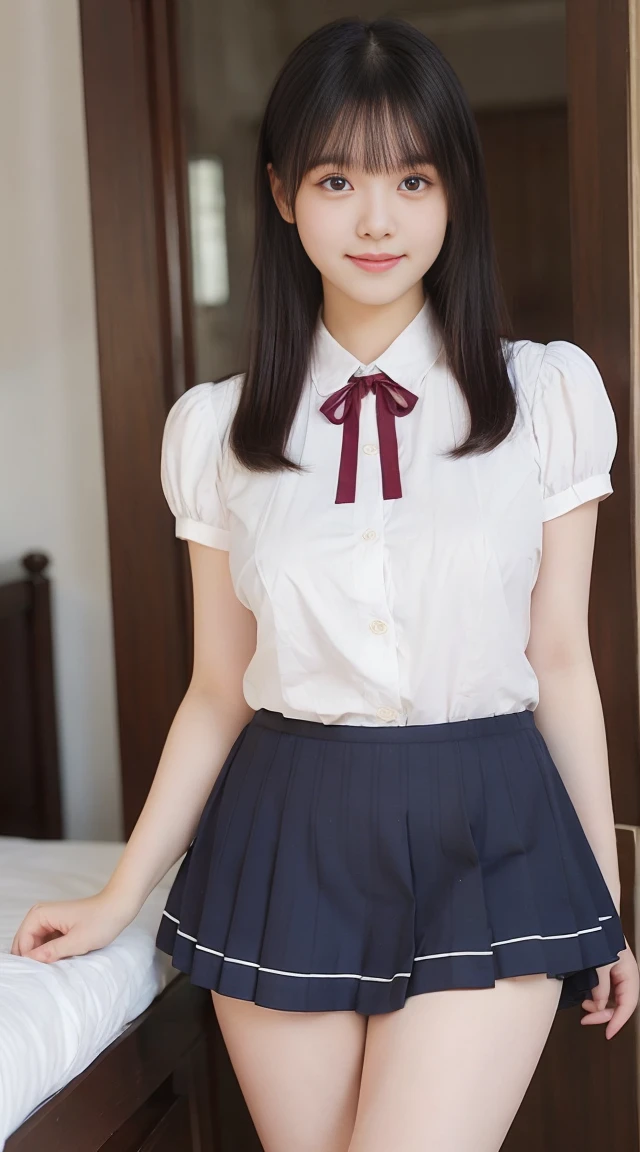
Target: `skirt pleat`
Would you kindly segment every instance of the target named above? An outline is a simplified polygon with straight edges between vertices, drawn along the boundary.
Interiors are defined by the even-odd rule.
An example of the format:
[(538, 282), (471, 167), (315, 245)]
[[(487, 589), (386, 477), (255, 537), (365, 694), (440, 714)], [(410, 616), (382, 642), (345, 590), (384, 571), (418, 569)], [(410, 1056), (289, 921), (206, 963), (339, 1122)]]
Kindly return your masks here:
[(445, 989), (492, 987), (499, 978), (536, 973), (563, 980), (559, 1008), (579, 1004), (599, 980), (595, 968), (614, 962), (625, 946), (620, 918), (566, 789), (530, 711), (451, 724), (390, 728), (347, 728), (291, 719), (261, 708), (239, 734), (213, 786), (194, 837), (172, 885), (155, 942), (195, 984), (271, 1008), (302, 1011), (351, 1010), (370, 1015), (401, 1008), (409, 995)]

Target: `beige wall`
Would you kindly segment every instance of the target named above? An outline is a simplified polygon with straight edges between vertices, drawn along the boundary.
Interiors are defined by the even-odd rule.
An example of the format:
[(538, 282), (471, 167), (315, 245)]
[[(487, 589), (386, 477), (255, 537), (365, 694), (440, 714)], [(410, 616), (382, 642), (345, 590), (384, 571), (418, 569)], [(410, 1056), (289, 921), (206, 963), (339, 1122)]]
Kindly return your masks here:
[(119, 778), (105, 496), (102, 454), (90, 227), (77, 0), (0, 0), (0, 150), (3, 164), (0, 191), (0, 579), (16, 572), (18, 557), (28, 549), (44, 550), (52, 556), (54, 645), (66, 835), (76, 838), (113, 839), (121, 835)]

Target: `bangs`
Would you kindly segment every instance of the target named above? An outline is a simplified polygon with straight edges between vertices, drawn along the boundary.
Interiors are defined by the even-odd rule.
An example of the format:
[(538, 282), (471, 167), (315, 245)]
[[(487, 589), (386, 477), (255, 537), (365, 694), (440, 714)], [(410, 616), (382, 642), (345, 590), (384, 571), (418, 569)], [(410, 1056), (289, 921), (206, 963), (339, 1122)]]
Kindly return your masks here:
[(335, 106), (317, 108), (301, 120), (299, 137), (286, 151), (280, 173), (291, 204), (305, 175), (317, 167), (330, 165), (340, 169), (359, 169), (371, 174), (387, 173), (426, 164), (438, 166), (424, 114), (395, 98), (391, 101), (386, 93), (375, 99), (370, 90), (343, 103), (337, 102)]

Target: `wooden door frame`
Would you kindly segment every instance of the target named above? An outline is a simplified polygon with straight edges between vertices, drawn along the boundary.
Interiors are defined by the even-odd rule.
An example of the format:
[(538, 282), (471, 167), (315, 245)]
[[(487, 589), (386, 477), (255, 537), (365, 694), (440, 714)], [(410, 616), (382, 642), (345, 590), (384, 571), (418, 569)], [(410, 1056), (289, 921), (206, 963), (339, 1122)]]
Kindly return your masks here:
[(620, 442), (612, 473), (615, 496), (600, 507), (592, 585), (590, 634), (606, 722), (614, 804), (617, 822), (640, 825), (640, 798), (638, 696), (638, 619), (635, 566), (635, 474), (632, 429), (632, 361), (630, 285), (631, 269), (631, 199), (629, 195), (629, 61), (630, 13), (628, 0), (567, 0), (568, 127), (570, 174), (572, 274), (574, 299), (574, 340), (594, 357), (603, 375), (616, 415)]
[[(629, 176), (628, 183), (630, 198), (629, 213), (630, 251), (630, 327), (631, 337), (630, 360), (631, 371), (629, 440), (633, 479), (631, 490), (634, 555), (634, 566), (636, 622), (640, 617), (640, 469), (636, 465), (640, 450), (640, 0), (629, 0), (629, 91), (628, 158)], [(635, 930), (634, 939), (636, 957), (640, 954), (640, 828), (637, 821), (617, 831), (625, 836), (629, 872), (633, 871), (633, 885), (629, 915), (633, 917)], [(638, 1130), (640, 1133), (640, 1029), (636, 1020), (636, 1102), (638, 1118)], [(640, 695), (640, 676), (636, 666), (636, 690)], [(636, 649), (636, 661), (640, 660), (640, 643)], [(622, 868), (625, 858), (619, 852)]]
[[(629, 207), (630, 257), (630, 325), (631, 339), (630, 356), (631, 376), (630, 399), (630, 429), (629, 440), (633, 477), (631, 489), (634, 550), (634, 564), (636, 619), (640, 621), (640, 469), (636, 465), (640, 452), (640, 0), (629, 0), (629, 125), (628, 130), (630, 203)], [(636, 687), (640, 697), (640, 673), (636, 672)], [(640, 640), (636, 648), (636, 661), (640, 663)]]
[(161, 491), (159, 475), (161, 436), (168, 407), (193, 381), (186, 219), (175, 22), (174, 0), (80, 0), (80, 10), (98, 328), (99, 357), (125, 836), (130, 833), (146, 797), (169, 728), (187, 685), (191, 647), (188, 554), (174, 538), (173, 521)]

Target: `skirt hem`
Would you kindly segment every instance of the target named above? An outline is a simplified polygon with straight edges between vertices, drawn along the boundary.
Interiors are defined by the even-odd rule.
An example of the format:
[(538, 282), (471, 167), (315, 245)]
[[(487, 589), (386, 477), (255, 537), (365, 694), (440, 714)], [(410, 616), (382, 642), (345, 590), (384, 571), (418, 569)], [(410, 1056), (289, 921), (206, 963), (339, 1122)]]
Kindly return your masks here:
[(262, 965), (257, 962), (227, 957), (203, 946), (199, 955), (194, 940), (179, 935), (175, 925), (165, 919), (161, 923), (156, 942), (157, 947), (171, 957), (172, 966), (187, 976), (194, 985), (268, 1008), (289, 1011), (321, 1011), (352, 1010), (367, 1016), (400, 1009), (409, 996), (436, 991), (493, 988), (499, 980), (519, 976), (545, 974), (548, 978), (561, 980), (563, 984), (557, 1010), (579, 1006), (598, 982), (597, 968), (618, 962), (619, 954), (611, 949), (602, 954), (594, 952), (590, 958), (592, 962), (578, 969), (569, 969), (559, 960), (558, 965), (542, 966), (539, 957), (521, 955), (520, 959), (512, 958), (497, 970), (493, 954), (478, 952), (445, 957), (425, 967), (417, 959), (414, 966), (388, 977), (376, 977), (347, 973), (295, 973)]

